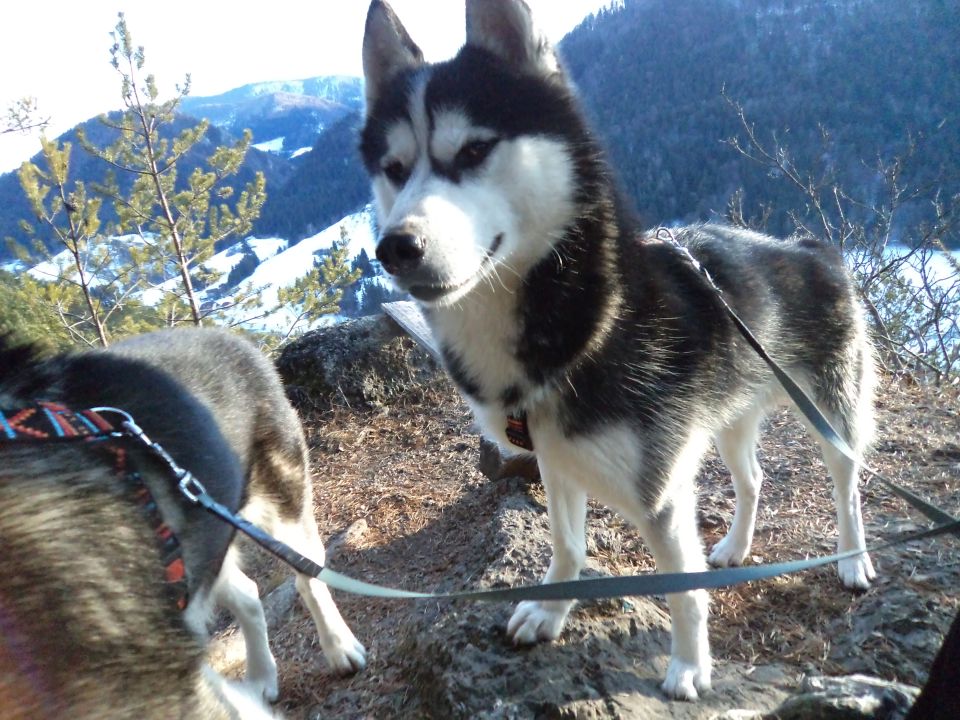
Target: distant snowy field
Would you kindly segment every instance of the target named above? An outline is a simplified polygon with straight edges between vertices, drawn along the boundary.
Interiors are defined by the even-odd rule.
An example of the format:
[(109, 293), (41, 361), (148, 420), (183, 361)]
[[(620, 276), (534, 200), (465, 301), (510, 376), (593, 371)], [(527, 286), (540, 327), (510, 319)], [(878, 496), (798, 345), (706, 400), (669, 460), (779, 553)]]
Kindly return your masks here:
[[(375, 258), (376, 240), (374, 236), (371, 211), (369, 207), (358, 213), (349, 215), (317, 234), (301, 241), (292, 247), (262, 260), (252, 275), (240, 284), (244, 287), (251, 287), (258, 293), (264, 307), (271, 307), (277, 304), (278, 289), (292, 286), (297, 280), (307, 274), (313, 266), (316, 252), (330, 248), (341, 236), (341, 226), (345, 229), (349, 239), (349, 253), (352, 259), (364, 250), (371, 259)], [(295, 320), (297, 313), (288, 306), (265, 316), (252, 320), (227, 312), (231, 322), (243, 322), (243, 326), (252, 329), (275, 332), (285, 332)], [(340, 318), (332, 317), (318, 324), (327, 324)], [(268, 243), (271, 239), (257, 239), (249, 242)], [(273, 239), (274, 243), (279, 242), (285, 246), (285, 241)]]
[[(277, 305), (279, 288), (291, 286), (313, 268), (316, 252), (330, 248), (341, 236), (341, 226), (349, 237), (349, 252), (351, 259), (364, 250), (371, 259), (375, 258), (376, 241), (373, 230), (372, 211), (369, 206), (362, 211), (347, 216), (320, 232), (288, 248), (285, 239), (249, 237), (216, 254), (203, 266), (222, 273), (221, 281), (209, 286), (199, 293), (201, 303), (212, 302), (225, 309), (232, 304), (232, 296), (228, 295), (214, 299), (230, 272), (243, 259), (246, 245), (253, 251), (260, 263), (252, 274), (241, 282), (238, 289), (251, 290), (259, 296), (262, 306), (259, 310), (234, 311), (228, 309), (221, 315), (226, 321), (252, 330), (285, 333), (296, 318), (297, 313), (288, 306), (264, 315), (264, 310)], [(50, 281), (70, 272), (72, 259), (65, 250), (52, 259), (26, 269), (28, 273), (39, 280)], [(138, 298), (147, 305), (158, 304), (165, 293), (177, 288), (179, 279), (171, 279), (165, 283), (145, 289)], [(296, 328), (301, 331), (317, 325), (329, 324), (343, 320), (338, 316), (330, 316), (312, 324), (301, 321)], [(144, 243), (142, 238), (133, 235), (114, 238), (116, 247)], [(3, 269), (20, 273), (24, 268), (17, 262), (5, 264)]]

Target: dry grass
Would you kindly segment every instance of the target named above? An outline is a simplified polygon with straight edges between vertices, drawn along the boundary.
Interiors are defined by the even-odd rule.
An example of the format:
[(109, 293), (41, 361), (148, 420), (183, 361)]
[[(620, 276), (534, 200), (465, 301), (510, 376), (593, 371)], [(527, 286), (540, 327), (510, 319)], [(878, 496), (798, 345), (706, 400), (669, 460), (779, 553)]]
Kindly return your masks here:
[[(477, 470), (478, 444), (468, 411), (445, 380), (434, 384), (379, 413), (359, 413), (344, 407), (306, 418), (313, 466), (318, 521), (322, 537), (332, 538), (362, 518), (367, 530), (334, 552), (331, 566), (372, 581), (419, 589), (442, 586), (446, 572), (476, 540), (476, 529), (494, 489)], [(861, 648), (847, 647), (857, 615), (885, 602), (886, 592), (933, 607), (942, 631), (958, 607), (951, 589), (960, 579), (956, 539), (947, 539), (874, 556), (881, 578), (876, 588), (856, 597), (840, 589), (834, 567), (713, 592), (710, 636), (716, 658), (758, 664), (781, 662), (829, 673), (843, 673), (852, 654), (869, 658), (879, 674), (916, 682), (916, 670), (908, 670), (901, 653), (881, 631), (868, 634)], [(388, 659), (396, 640), (395, 627), (418, 611), (415, 605), (340, 595), (336, 598), (345, 618), (370, 651), (370, 668), (353, 678), (332, 678), (320, 660), (313, 625), (299, 605), (272, 640), (281, 666), (281, 707), (291, 718), (312, 717), (315, 706), (350, 717), (387, 717), (409, 691)], [(803, 428), (786, 413), (773, 416), (761, 442), (760, 461), (766, 475), (751, 560), (770, 562), (832, 552), (835, 544), (835, 518), (830, 485), (819, 456)], [(883, 387), (877, 446), (869, 458), (879, 470), (950, 511), (960, 512), (960, 421), (956, 392), (890, 385)], [(654, 565), (637, 534), (609, 510), (591, 503), (590, 520), (616, 529), (614, 540), (591, 544), (592, 559), (609, 572), (621, 574), (651, 571)], [(733, 493), (724, 468), (712, 453), (701, 472), (700, 513), (705, 546), (710, 547), (721, 538), (733, 514)], [(868, 539), (877, 543), (923, 522), (876, 482), (865, 480), (862, 489)], [(912, 666), (928, 663), (933, 653), (924, 647)], [(529, 491), (543, 503), (542, 489), (535, 483)]]

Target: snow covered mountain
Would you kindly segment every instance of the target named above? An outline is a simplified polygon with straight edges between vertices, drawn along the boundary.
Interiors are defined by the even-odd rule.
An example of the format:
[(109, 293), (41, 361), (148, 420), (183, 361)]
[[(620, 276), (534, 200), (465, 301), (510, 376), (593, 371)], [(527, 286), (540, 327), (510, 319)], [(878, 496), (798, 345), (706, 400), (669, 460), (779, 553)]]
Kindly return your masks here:
[[(361, 211), (347, 216), (323, 230), (291, 246), (286, 239), (247, 237), (213, 256), (203, 267), (222, 273), (219, 281), (204, 288), (198, 293), (201, 304), (207, 308), (216, 307), (224, 309), (217, 319), (223, 324), (237, 325), (250, 330), (285, 334), (297, 318), (297, 310), (289, 305), (276, 310), (279, 289), (291, 286), (313, 268), (315, 259), (328, 249), (345, 234), (349, 241), (350, 258), (374, 258), (376, 242), (373, 228), (372, 211), (369, 206)], [(325, 317), (313, 322), (299, 321), (296, 330), (301, 331), (317, 326), (336, 322), (376, 310), (375, 298), (386, 298), (390, 293), (389, 284), (384, 278), (368, 273), (345, 293), (340, 314)], [(32, 266), (26, 271), (37, 279), (50, 281), (70, 272), (70, 256), (64, 251), (50, 260)], [(178, 288), (178, 281), (173, 279), (161, 284), (150, 286), (135, 295), (146, 305), (158, 304), (166, 292)], [(262, 307), (257, 310), (245, 310), (234, 307), (235, 297), (240, 292), (258, 295)], [(124, 236), (110, 239), (118, 258), (123, 256), (125, 246), (144, 242), (138, 236)], [(234, 272), (248, 257), (254, 268), (245, 276)], [(24, 270), (18, 263), (8, 263), (3, 269), (18, 272)], [(375, 261), (369, 265), (375, 271)]]
[(288, 158), (298, 157), (311, 149), (319, 133), (343, 117), (362, 107), (363, 86), (361, 78), (345, 76), (323, 76), (299, 80), (253, 83), (213, 96), (184, 98), (181, 108), (184, 113), (203, 118), (235, 135), (241, 135), (244, 129), (251, 129), (255, 148)]

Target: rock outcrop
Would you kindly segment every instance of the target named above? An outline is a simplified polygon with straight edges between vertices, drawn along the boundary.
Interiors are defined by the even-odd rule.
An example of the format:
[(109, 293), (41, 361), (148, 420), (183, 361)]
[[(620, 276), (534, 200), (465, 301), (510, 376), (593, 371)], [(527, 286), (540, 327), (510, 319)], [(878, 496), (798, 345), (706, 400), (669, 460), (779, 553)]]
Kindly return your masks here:
[(285, 346), (275, 362), (294, 404), (321, 407), (333, 404), (345, 404), (356, 409), (369, 409), (383, 406), (439, 372), (438, 365), (429, 354), (403, 333), (396, 323), (383, 315), (376, 315), (308, 332)]
[[(900, 720), (918, 694), (914, 687), (860, 675), (841, 677), (804, 676), (794, 664), (749, 664), (715, 657), (714, 689), (697, 703), (668, 702), (659, 689), (670, 651), (669, 620), (662, 599), (626, 598), (585, 603), (574, 611), (559, 642), (520, 650), (511, 646), (503, 631), (511, 609), (507, 604), (470, 604), (445, 601), (421, 604), (393, 629), (388, 659), (414, 697), (410, 717), (452, 720), (551, 718), (578, 719), (667, 717), (694, 720), (806, 720), (835, 718)], [(309, 333), (286, 347), (277, 362), (296, 402), (314, 407), (340, 403), (359, 410), (383, 408), (441, 372), (430, 354), (405, 337), (393, 322), (381, 315)], [(506, 472), (496, 449), (487, 447), (480, 456), (491, 485), (476, 502), (484, 508), (482, 522), (469, 528), (470, 539), (450, 570), (449, 587), (503, 587), (535, 582), (547, 565), (550, 537), (545, 510), (529, 490), (536, 473), (523, 464), (517, 473)], [(590, 514), (587, 540), (592, 550), (609, 545), (613, 533), (605, 518)], [(591, 560), (585, 575), (609, 574), (602, 566)]]

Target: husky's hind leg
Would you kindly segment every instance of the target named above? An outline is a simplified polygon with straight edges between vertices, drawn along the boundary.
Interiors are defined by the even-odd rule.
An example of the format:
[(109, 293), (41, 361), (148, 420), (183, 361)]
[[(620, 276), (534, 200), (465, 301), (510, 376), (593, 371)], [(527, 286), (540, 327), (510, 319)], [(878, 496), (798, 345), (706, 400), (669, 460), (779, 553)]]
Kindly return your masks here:
[(269, 647), (266, 622), (256, 583), (239, 569), (232, 549), (225, 559), (214, 592), (215, 601), (233, 615), (243, 634), (246, 650), (246, 683), (252, 690), (271, 702), (278, 698), (277, 665)]
[[(861, 510), (861, 501), (858, 486), (858, 477), (859, 465), (848, 458), (824, 440), (820, 440), (824, 461), (834, 481), (834, 495), (836, 503), (838, 534), (838, 552), (866, 548), (865, 535)], [(839, 561), (838, 570), (841, 581), (846, 587), (856, 589), (867, 589), (876, 575), (869, 555), (864, 552), (859, 555)]]
[[(307, 446), (298, 417), (283, 398), (282, 390), (278, 390), (275, 406), (269, 416), (273, 422), (263, 421), (257, 426), (260, 436), (251, 479), (251, 498), (244, 510), (245, 515), (301, 554), (320, 565), (325, 562), (325, 552), (315, 522), (312, 484), (308, 470)], [(366, 666), (366, 652), (342, 618), (325, 583), (297, 572), (295, 581), (298, 592), (309, 610), (317, 628), (319, 643), (328, 663), (335, 672), (342, 674), (356, 672)]]
[[(848, 361), (845, 366), (857, 369), (845, 375), (840, 367), (821, 381), (821, 390), (818, 394), (818, 403), (825, 412), (827, 418), (859, 459), (872, 439), (875, 430), (873, 400), (876, 379), (871, 351), (868, 342), (863, 339), (855, 361)], [(858, 483), (860, 464), (848, 458), (814, 430), (809, 429), (820, 445), (825, 463), (834, 483), (834, 497), (836, 504), (839, 552), (866, 548), (865, 536)], [(876, 575), (869, 555), (864, 552), (854, 557), (839, 561), (838, 570), (841, 581), (847, 588), (866, 589)]]
[[(342, 674), (357, 672), (366, 666), (366, 651), (343, 619), (326, 584), (320, 580), (296, 573), (296, 588), (310, 612), (317, 629), (320, 646), (328, 663), (335, 672)], [(314, 521), (307, 510), (299, 523), (284, 523), (278, 529), (280, 538), (299, 552), (321, 565), (325, 562), (325, 551)]]
[(764, 413), (758, 408), (752, 408), (731, 425), (719, 432), (715, 438), (715, 444), (721, 458), (730, 472), (734, 486), (736, 502), (733, 521), (725, 537), (715, 545), (709, 556), (709, 562), (717, 567), (739, 566), (749, 553), (754, 533), (759, 496), (763, 475), (757, 459), (756, 450), (759, 428)]

